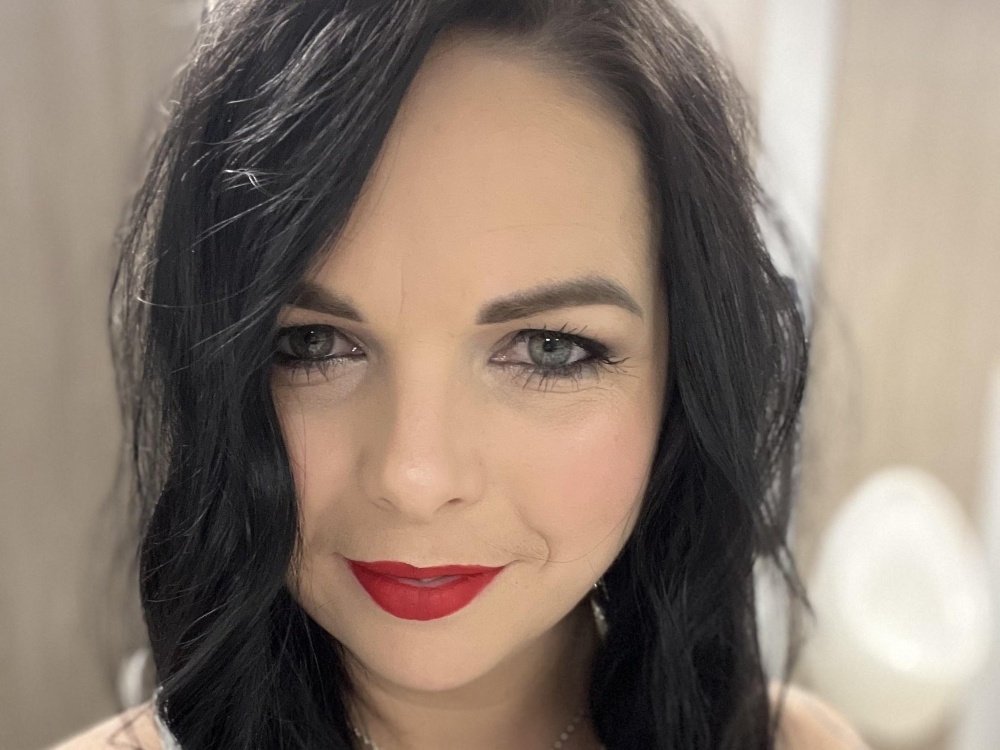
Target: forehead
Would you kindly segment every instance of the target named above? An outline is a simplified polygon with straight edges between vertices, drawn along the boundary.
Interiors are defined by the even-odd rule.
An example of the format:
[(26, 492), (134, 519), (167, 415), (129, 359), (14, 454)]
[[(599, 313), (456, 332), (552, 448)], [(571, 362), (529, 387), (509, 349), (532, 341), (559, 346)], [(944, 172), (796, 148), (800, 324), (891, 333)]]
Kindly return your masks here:
[(316, 281), (357, 297), (368, 308), (383, 306), (398, 311), (432, 301), (476, 305), (479, 301), (543, 282), (590, 274), (610, 276), (641, 296), (652, 295), (652, 259), (648, 199), (645, 193), (641, 153), (631, 131), (586, 87), (545, 67), (523, 53), (460, 40), (439, 43), (426, 58), (406, 96), (343, 236), (319, 269)]

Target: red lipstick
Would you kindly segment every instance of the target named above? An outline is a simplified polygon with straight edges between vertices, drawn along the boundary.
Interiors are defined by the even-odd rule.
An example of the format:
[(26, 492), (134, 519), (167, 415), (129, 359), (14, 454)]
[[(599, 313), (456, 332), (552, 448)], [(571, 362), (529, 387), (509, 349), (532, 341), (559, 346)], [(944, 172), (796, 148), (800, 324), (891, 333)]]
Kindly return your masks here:
[(420, 568), (405, 563), (391, 561), (361, 562), (347, 559), (349, 566), (356, 579), (377, 605), (389, 613), (402, 619), (426, 621), (447, 616), (464, 608), (505, 568), (461, 565), (436, 566)]

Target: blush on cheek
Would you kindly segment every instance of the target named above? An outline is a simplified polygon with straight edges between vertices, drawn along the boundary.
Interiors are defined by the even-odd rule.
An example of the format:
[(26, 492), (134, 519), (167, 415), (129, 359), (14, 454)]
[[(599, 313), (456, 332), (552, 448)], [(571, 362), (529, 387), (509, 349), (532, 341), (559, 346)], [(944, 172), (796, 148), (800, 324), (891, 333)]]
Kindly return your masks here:
[(567, 560), (587, 554), (600, 545), (622, 546), (630, 531), (648, 478), (654, 436), (650, 434), (648, 420), (636, 414), (634, 418), (620, 412), (590, 414), (590, 419), (575, 423), (570, 434), (563, 429), (536, 429), (532, 437), (510, 449), (508, 466), (520, 474), (516, 483), (520, 491), (516, 498), (521, 515), (534, 530), (547, 538), (554, 559)]

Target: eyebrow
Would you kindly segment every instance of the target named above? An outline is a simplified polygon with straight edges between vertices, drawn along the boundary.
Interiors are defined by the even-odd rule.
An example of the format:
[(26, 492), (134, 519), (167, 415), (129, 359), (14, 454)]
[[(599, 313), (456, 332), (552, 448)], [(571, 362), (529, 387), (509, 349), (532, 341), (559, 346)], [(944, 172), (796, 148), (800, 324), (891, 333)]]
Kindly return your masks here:
[[(476, 319), (477, 325), (492, 325), (525, 318), (551, 310), (590, 305), (610, 305), (618, 307), (642, 319), (644, 315), (641, 307), (622, 285), (606, 277), (598, 276), (586, 276), (549, 284), (545, 284), (504, 296), (489, 302), (481, 308)], [(296, 289), (291, 306), (338, 317), (360, 323), (367, 322), (350, 299), (309, 281), (304, 281)]]

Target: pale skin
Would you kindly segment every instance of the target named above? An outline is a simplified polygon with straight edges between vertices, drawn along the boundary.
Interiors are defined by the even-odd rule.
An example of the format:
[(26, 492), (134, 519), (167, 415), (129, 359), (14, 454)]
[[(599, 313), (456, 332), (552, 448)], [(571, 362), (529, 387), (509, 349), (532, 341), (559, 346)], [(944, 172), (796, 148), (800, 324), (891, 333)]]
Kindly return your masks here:
[[(301, 606), (347, 649), (358, 694), (353, 713), (383, 750), (546, 750), (585, 701), (591, 662), (599, 641), (585, 596), (623, 548), (633, 527), (653, 456), (667, 371), (668, 325), (656, 271), (652, 226), (637, 143), (628, 129), (590, 92), (522, 55), (459, 40), (436, 46), (415, 79), (345, 234), (307, 275), (308, 290), (279, 314), (282, 329), (314, 325), (330, 370), (276, 369), (272, 387), (295, 479), (302, 525), (301, 564), (289, 573), (289, 586)], [(359, 560), (398, 560), (414, 565), (473, 564), (508, 567), (470, 606), (439, 620), (400, 620), (378, 607), (352, 577), (343, 557)], [(788, 705), (784, 748), (861, 748), (856, 735), (830, 710), (800, 694)], [(61, 749), (123, 746), (119, 729), (133, 718), (130, 746), (158, 748), (146, 704), (62, 745)], [(600, 746), (591, 724), (582, 722), (566, 749), (595, 750)], [(603, 358), (611, 363), (580, 368), (572, 377), (554, 367)], [(550, 294), (521, 305), (540, 290), (557, 291), (582, 280), (573, 297)], [(289, 336), (280, 351), (297, 357), (304, 350)]]
[[(354, 671), (365, 701), (357, 709), (372, 738), (384, 749), (548, 748), (585, 700), (587, 663), (596, 643), (587, 608), (574, 609), (618, 554), (629, 535), (651, 463), (664, 385), (667, 343), (663, 304), (659, 298), (639, 155), (627, 132), (578, 91), (511, 57), (455, 45), (430, 56), (415, 82), (345, 237), (309, 278), (319, 290), (352, 300), (364, 324), (291, 306), (281, 314), (281, 325), (331, 324), (351, 339), (335, 345), (347, 353), (356, 344), (364, 353), (328, 374), (277, 374), (274, 391), (295, 473), (303, 522), (303, 563), (292, 589), (305, 609), (368, 669)], [(341, 556), (364, 560), (398, 560), (421, 566), (460, 563), (509, 567), (472, 605), (445, 619), (418, 623), (387, 615), (354, 581)], [(510, 342), (522, 330), (570, 329), (610, 349), (619, 366), (539, 383), (524, 370), (533, 363), (528, 341)], [(480, 322), (492, 304), (551, 285), (600, 277), (616, 283), (633, 299), (634, 310), (606, 303), (508, 311), (503, 322)], [(559, 352), (571, 362), (592, 355), (566, 338)], [(586, 725), (573, 736), (579, 748), (599, 747)]]

